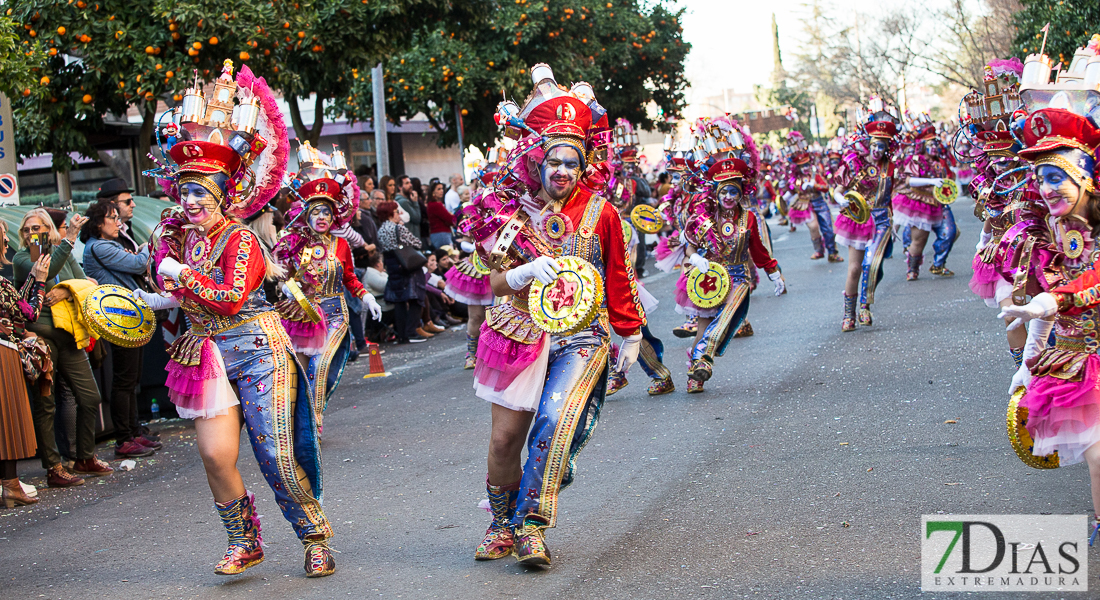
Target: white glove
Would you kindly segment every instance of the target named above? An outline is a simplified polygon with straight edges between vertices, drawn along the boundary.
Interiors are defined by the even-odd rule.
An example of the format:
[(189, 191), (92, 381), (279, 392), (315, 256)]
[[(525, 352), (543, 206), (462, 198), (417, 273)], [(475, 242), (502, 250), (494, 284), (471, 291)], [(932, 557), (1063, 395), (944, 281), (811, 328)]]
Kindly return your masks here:
[(980, 237), (979, 241), (976, 246), (976, 251), (981, 253), (991, 240), (993, 235), (992, 232), (987, 232), (983, 230)]
[(1002, 319), (1009, 318), (1015, 318), (1007, 325), (1007, 330), (1012, 330), (1033, 319), (1044, 319), (1057, 313), (1057, 303), (1054, 296), (1046, 291), (1034, 297), (1032, 301), (1022, 306), (1011, 306), (1003, 307), (997, 317)]
[(1034, 319), (1028, 325), (1028, 336), (1023, 351), (1023, 362), (1013, 377), (1010, 386), (1010, 395), (1019, 387), (1027, 387), (1031, 380), (1032, 376), (1027, 363), (1030, 359), (1037, 357), (1047, 345), (1050, 333), (1054, 324), (1054, 320)]
[(780, 271), (776, 270), (775, 272), (768, 274), (769, 279), (775, 284), (775, 294), (777, 297), (782, 295), (786, 290), (785, 282)]
[(285, 282), (280, 284), (280, 288), (285, 298), (291, 299), (294, 297), (291, 290)]
[(832, 195), (835, 202), (843, 209), (847, 207), (850, 203), (847, 197), (842, 194), (837, 190), (833, 190)]
[(477, 248), (471, 242), (463, 241), (459, 244), (462, 251), (468, 254), (473, 254)]
[(783, 196), (784, 201), (788, 202), (789, 203), (791, 199), (795, 197), (797, 195), (793, 192), (787, 191)]
[(148, 304), (152, 310), (158, 310), (174, 308), (180, 306), (179, 302), (174, 298), (170, 296), (165, 296), (160, 294), (147, 292), (139, 288), (133, 290), (134, 294), (138, 296)]
[(627, 373), (638, 358), (643, 337), (642, 333), (638, 333), (630, 336), (624, 337), (623, 342), (620, 347), (616, 369), (618, 372)]
[(512, 269), (505, 273), (507, 283), (513, 290), (520, 291), (534, 280), (538, 279), (542, 284), (550, 284), (555, 280), (561, 267), (552, 257), (540, 256), (533, 261)]
[(703, 256), (697, 253), (693, 253), (688, 259), (690, 264), (702, 272), (706, 272), (710, 270), (710, 262)]
[(809, 181), (807, 181), (802, 184), (802, 189), (805, 190), (809, 190), (813, 188), (813, 182)]
[(374, 321), (381, 321), (382, 317), (382, 311), (380, 306), (374, 296), (369, 292), (364, 295), (363, 300)]
[(162, 277), (174, 279), (178, 279), (180, 275), (186, 267), (174, 259), (169, 257), (166, 257), (159, 263), (157, 272)]
[(942, 185), (944, 180), (943, 178), (928, 178), (910, 177), (908, 184), (911, 187), (916, 187), (933, 186), (938, 187)]

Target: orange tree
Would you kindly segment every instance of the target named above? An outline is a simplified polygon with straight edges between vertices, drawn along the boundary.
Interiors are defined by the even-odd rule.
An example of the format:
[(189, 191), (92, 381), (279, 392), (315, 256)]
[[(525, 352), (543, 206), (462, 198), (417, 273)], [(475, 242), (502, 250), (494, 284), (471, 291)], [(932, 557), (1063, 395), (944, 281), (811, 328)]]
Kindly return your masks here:
[(30, 94), (15, 101), (18, 151), (23, 156), (52, 152), (54, 170), (72, 169), (71, 151), (94, 158), (98, 157), (92, 141), (105, 130), (105, 115), (125, 115), (132, 106), (142, 117), (141, 140), (152, 140), (157, 100), (180, 100), (182, 90), (191, 83), (194, 68), (204, 80), (218, 75), (224, 58), (240, 59), (249, 42), (263, 37), (252, 23), (262, 23), (271, 15), (271, 1), (241, 0), (233, 4), (233, 12), (225, 13), (226, 3), (202, 2), (187, 3), (159, 0), (153, 3), (130, 0), (75, 0), (67, 3), (50, 0), (8, 0), (6, 13), (23, 24), (19, 30), (25, 49), (37, 45), (46, 56), (38, 78), (39, 94)]
[[(475, 25), (490, 11), (491, 0), (466, 0), (459, 2), (439, 0), (278, 0), (272, 3), (271, 19), (256, 28), (260, 38), (251, 41), (249, 52), (258, 66), (252, 67), (288, 100), (292, 126), (297, 137), (315, 144), (322, 133), (324, 117), (339, 117), (348, 103), (357, 75), (389, 56), (405, 51), (416, 43), (415, 33), (436, 20), (449, 19)], [(312, 123), (306, 122), (298, 105), (298, 99), (312, 101), (314, 110)]]
[(1054, 2), (1047, 0), (1021, 0), (1021, 9), (1012, 16), (1016, 32), (1015, 44), (1022, 59), (1029, 54), (1039, 53), (1044, 37), (1041, 29), (1049, 22), (1050, 27), (1045, 50), (1048, 55), (1067, 66), (1077, 48), (1086, 44), (1090, 36), (1097, 33), (1100, 28), (1100, 3), (1095, 0), (1061, 0)]
[[(626, 118), (646, 129), (662, 129), (665, 119), (678, 116), (684, 105), (684, 62), (691, 45), (682, 40), (681, 20), (684, 9), (673, 10), (661, 2), (651, 4), (632, 0), (593, 1), (589, 0), (506, 0), (482, 17), (487, 21), (475, 27), (459, 18), (442, 19), (417, 32), (409, 48), (385, 61), (386, 102), (389, 119), (424, 114), (441, 133), (441, 145), (457, 142), (457, 113), (462, 113), (465, 142), (484, 146), (496, 139), (496, 126), (492, 118), (497, 104), (505, 94), (521, 103), (530, 90), (529, 67), (543, 61), (553, 68), (560, 84), (588, 80), (611, 119)], [(370, 120), (372, 107), (370, 73), (357, 71), (351, 93), (334, 109), (358, 120)]]

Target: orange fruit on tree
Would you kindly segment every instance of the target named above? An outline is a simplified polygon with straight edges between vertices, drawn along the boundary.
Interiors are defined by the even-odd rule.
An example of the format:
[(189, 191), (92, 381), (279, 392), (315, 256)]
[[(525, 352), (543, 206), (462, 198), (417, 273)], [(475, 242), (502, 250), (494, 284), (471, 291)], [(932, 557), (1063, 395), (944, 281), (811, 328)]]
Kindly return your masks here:
[(82, 98), (83, 103), (88, 104), (92, 103), (93, 97), (89, 94), (85, 94)]
[(147, 46), (145, 49), (145, 53), (151, 55), (155, 52), (154, 48), (151, 46)]
[(166, 78), (170, 78), (174, 77), (174, 72), (170, 70), (165, 73)]
[(191, 45), (194, 50), (201, 50), (202, 46), (201, 42), (195, 42)]
[(31, 90), (29, 88), (25, 88), (23, 91), (23, 96), (27, 97), (28, 96), (31, 94)]
[(217, 45), (218, 43), (218, 38), (216, 37), (212, 37), (207, 41), (212, 45)]
[(48, 54), (51, 56), (56, 56), (58, 51), (57, 50), (56, 48), (51, 48), (48, 50)]
[(57, 34), (64, 36), (66, 32), (66, 28), (63, 26), (59, 26), (57, 29)]
[(239, 55), (240, 60), (245, 61), (249, 60), (250, 56), (248, 52), (242, 51)]
[(43, 76), (40, 80), (40, 84), (44, 86), (49, 84), (51, 79), (47, 76)]

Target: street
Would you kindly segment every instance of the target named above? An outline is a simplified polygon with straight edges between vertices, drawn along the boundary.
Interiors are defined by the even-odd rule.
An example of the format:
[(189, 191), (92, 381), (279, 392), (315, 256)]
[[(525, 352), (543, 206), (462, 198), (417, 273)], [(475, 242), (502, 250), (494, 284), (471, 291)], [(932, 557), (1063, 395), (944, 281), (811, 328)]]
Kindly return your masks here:
[[(188, 422), (163, 425), (164, 450), (124, 471), (71, 490), (41, 489), (38, 506), (0, 511), (0, 572), (8, 598), (230, 598), (253, 594), (281, 598), (892, 598), (920, 597), (920, 523), (922, 514), (1041, 513), (1090, 514), (1088, 471), (1083, 464), (1044, 473), (1026, 466), (1014, 455), (1005, 432), (1005, 410), (1013, 367), (1000, 321), (966, 286), (979, 227), (967, 198), (955, 206), (961, 234), (947, 265), (958, 274), (948, 280), (929, 275), (931, 242), (920, 280), (906, 283), (902, 248), (897, 244), (877, 293), (873, 327), (841, 333), (842, 287), (847, 265), (808, 260), (812, 247), (804, 227), (792, 234), (772, 223), (774, 245), (790, 294), (776, 299), (766, 278), (752, 297), (748, 315), (756, 336), (733, 340), (702, 395), (686, 395), (684, 353), (690, 342), (670, 334), (683, 319), (672, 310), (675, 276), (649, 268), (644, 284), (661, 302), (649, 325), (664, 342), (678, 391), (650, 398), (640, 366), (629, 373), (630, 385), (607, 400), (592, 441), (578, 458), (577, 481), (562, 494), (558, 526), (547, 533), (554, 564), (544, 571), (519, 567), (513, 559), (475, 563), (472, 555), (490, 519), (482, 508), (490, 407), (472, 394), (471, 372), (461, 369), (465, 342), (462, 330), (444, 333), (424, 344), (386, 348), (387, 378), (365, 379), (366, 357), (350, 366), (326, 413), (323, 449), (326, 512), (334, 525), (338, 572), (332, 577), (308, 581), (302, 573), (302, 547), (279, 512), (244, 439), (239, 465), (262, 515), (267, 561), (237, 577), (212, 574), (226, 544)], [(19, 463), (25, 481), (44, 486), (43, 471), (35, 460)], [(114, 459), (107, 446), (100, 446), (100, 457)]]

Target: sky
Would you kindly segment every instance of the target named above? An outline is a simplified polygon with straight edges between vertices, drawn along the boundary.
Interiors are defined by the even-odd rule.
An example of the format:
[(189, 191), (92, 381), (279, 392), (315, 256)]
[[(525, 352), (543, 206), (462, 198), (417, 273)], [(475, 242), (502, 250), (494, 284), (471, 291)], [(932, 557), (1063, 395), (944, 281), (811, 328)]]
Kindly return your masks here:
[[(684, 20), (684, 38), (693, 45), (687, 61), (686, 74), (693, 87), (688, 98), (715, 95), (728, 88), (740, 93), (751, 92), (753, 84), (768, 84), (773, 65), (771, 27), (771, 14), (775, 13), (780, 35), (780, 47), (785, 67), (793, 65), (793, 56), (800, 44), (801, 27), (800, 18), (807, 13), (808, 0), (680, 0), (678, 5), (688, 8)], [(884, 3), (849, 0), (822, 0), (838, 10), (848, 12), (867, 12)], [(898, 3), (902, 0), (885, 0), (886, 4)]]

